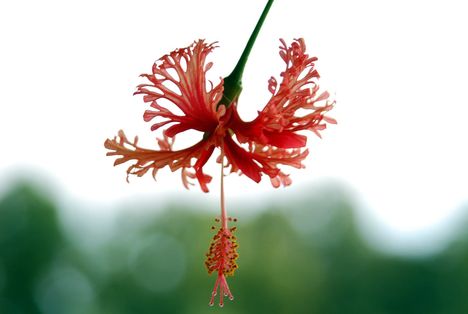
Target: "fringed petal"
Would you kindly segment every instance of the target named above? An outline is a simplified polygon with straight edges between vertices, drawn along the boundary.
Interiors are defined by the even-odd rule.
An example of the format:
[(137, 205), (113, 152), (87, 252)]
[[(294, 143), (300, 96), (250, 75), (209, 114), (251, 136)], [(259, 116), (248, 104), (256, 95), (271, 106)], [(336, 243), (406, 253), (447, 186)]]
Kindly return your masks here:
[(280, 148), (270, 145), (265, 145), (250, 143), (249, 151), (240, 146), (230, 137), (226, 136), (224, 140), (224, 151), (231, 168), (231, 172), (235, 172), (239, 171), (257, 183), (261, 181), (262, 174), (266, 174), (271, 180), (273, 187), (279, 187), (280, 185), (287, 186), (292, 182), (289, 176), (283, 173), (280, 168), (281, 165), (299, 168), (304, 168), (302, 161), (308, 156), (308, 150), (299, 148), (289, 149)]
[[(130, 175), (143, 176), (151, 169), (153, 177), (156, 177), (157, 171), (167, 166), (173, 171), (182, 170), (182, 180), (185, 187), (188, 188), (189, 184), (188, 178), (197, 178), (201, 187), (204, 192), (208, 192), (207, 184), (211, 181), (211, 177), (207, 175), (203, 174), (202, 168), (211, 155), (214, 147), (209, 141), (201, 141), (194, 145), (188, 148), (176, 151), (172, 150), (172, 141), (166, 136), (162, 139), (157, 139), (161, 150), (153, 150), (142, 148), (137, 145), (137, 136), (134, 141), (130, 141), (121, 129), (113, 140), (107, 139), (104, 144), (105, 148), (109, 150), (106, 156), (121, 156), (114, 161), (114, 166), (130, 161), (134, 162), (127, 170), (127, 180)], [(204, 163), (193, 166), (190, 164), (192, 159), (204, 160)], [(195, 175), (190, 173), (189, 169), (194, 169)]]
[(268, 82), (268, 90), (272, 93), (272, 97), (255, 120), (248, 122), (242, 121), (237, 113), (237, 109), (233, 107), (231, 126), (241, 142), (247, 142), (251, 141), (265, 145), (271, 145), (281, 148), (297, 148), (306, 146), (306, 138), (296, 132), (304, 130), (308, 130), (317, 134), (326, 127), (326, 123), (337, 123), (334, 119), (324, 115), (333, 108), (334, 101), (329, 100), (329, 92), (320, 92), (318, 83), (319, 75), (315, 67), (316, 57), (310, 57), (306, 52), (306, 46), (303, 39), (297, 39), (288, 47), (283, 39), (281, 40), (280, 55), (286, 65), (285, 71), (281, 73), (282, 80), (278, 87), (278, 81), (272, 77)]
[[(211, 68), (212, 64), (206, 62), (207, 55), (215, 48), (215, 44), (207, 44), (201, 39), (186, 48), (178, 49), (159, 59), (153, 66), (151, 74), (140, 75), (148, 79), (149, 83), (139, 85), (135, 94), (142, 94), (145, 102), (151, 103), (152, 109), (144, 112), (144, 120), (148, 122), (155, 118), (159, 118), (163, 120), (152, 125), (152, 131), (168, 124), (174, 124), (167, 132), (168, 137), (192, 128), (202, 132), (209, 132), (217, 127), (216, 106), (223, 94), (223, 81), (214, 87), (212, 83), (206, 81), (206, 72)], [(173, 110), (167, 108), (167, 104), (160, 100), (168, 101), (180, 109), (183, 115), (176, 114)]]

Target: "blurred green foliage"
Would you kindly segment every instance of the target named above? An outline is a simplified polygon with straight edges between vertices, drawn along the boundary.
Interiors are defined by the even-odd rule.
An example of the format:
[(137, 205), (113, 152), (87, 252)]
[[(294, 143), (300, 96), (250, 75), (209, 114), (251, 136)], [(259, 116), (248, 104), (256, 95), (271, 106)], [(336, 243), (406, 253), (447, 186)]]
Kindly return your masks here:
[(361, 314), (422, 313), (453, 314), (468, 313), (468, 236), (463, 235), (446, 250), (438, 255), (417, 259), (387, 256), (370, 249), (365, 245), (356, 229), (352, 205), (346, 194), (331, 188), (320, 193), (306, 193), (302, 199), (279, 204), (239, 221), (237, 234), (240, 244), (239, 270), (229, 282), (236, 299), (222, 308), (207, 306), (214, 278), (207, 275), (202, 263), (213, 232), (209, 229), (214, 219), (205, 211), (188, 210), (180, 204), (139, 218), (126, 214), (119, 218), (111, 237), (92, 246), (83, 246), (81, 237), (71, 235), (61, 222), (60, 213), (52, 201), (29, 184), (18, 184), (0, 199), (0, 314), (69, 314), (222, 313), (294, 313)]

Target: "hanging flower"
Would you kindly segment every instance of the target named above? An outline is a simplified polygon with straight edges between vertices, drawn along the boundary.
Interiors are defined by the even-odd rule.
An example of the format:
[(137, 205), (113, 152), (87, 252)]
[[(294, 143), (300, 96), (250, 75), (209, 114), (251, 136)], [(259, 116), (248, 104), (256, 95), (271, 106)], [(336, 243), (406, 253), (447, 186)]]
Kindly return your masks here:
[[(303, 168), (303, 160), (309, 155), (306, 146), (307, 138), (303, 131), (311, 131), (320, 136), (320, 132), (326, 128), (327, 123), (337, 123), (327, 113), (334, 105), (326, 91), (321, 91), (318, 83), (319, 75), (315, 67), (316, 57), (310, 57), (306, 52), (304, 39), (297, 39), (288, 45), (282, 38), (279, 53), (285, 65), (280, 82), (272, 76), (268, 82), (268, 89), (272, 96), (253, 121), (244, 121), (238, 112), (238, 98), (241, 91), (241, 77), (248, 55), (270, 6), (274, 1), (270, 0), (267, 5), (234, 71), (215, 85), (205, 77), (213, 64), (207, 61), (207, 57), (216, 47), (215, 43), (208, 44), (203, 40), (196, 41), (190, 46), (176, 50), (162, 57), (153, 65), (151, 73), (140, 75), (148, 81), (138, 86), (135, 94), (143, 95), (143, 100), (151, 106), (143, 115), (144, 121), (152, 123), (151, 131), (162, 130), (162, 138), (157, 139), (159, 149), (142, 148), (138, 144), (138, 136), (130, 141), (122, 130), (115, 138), (106, 140), (104, 145), (109, 151), (107, 156), (117, 156), (114, 165), (131, 162), (127, 170), (127, 176), (134, 175), (141, 177), (150, 171), (155, 178), (158, 170), (167, 167), (173, 172), (180, 171), (183, 185), (187, 188), (196, 180), (204, 192), (208, 192), (208, 185), (213, 177), (204, 173), (203, 168), (218, 147), (221, 156), (216, 160), (221, 166), (221, 206), (220, 227), (213, 238), (205, 264), (209, 273), (216, 272), (218, 276), (210, 300), (211, 306), (219, 289), (220, 300), (219, 305), (223, 306), (223, 295), (233, 299), (225, 277), (232, 276), (237, 268), (237, 241), (233, 234), (235, 227), (229, 229), (224, 199), (224, 169), (244, 175), (257, 183), (266, 175), (274, 187), (291, 185), (291, 179), (282, 170), (283, 166)], [(200, 138), (191, 146), (176, 151), (173, 147), (176, 135), (190, 130), (202, 132)]]

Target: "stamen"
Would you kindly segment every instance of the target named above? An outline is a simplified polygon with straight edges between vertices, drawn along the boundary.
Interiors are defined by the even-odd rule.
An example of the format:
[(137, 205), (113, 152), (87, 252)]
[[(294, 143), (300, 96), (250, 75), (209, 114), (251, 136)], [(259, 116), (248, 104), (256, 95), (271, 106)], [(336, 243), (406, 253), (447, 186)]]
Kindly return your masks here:
[(237, 239), (233, 234), (237, 229), (235, 226), (230, 228), (228, 226), (228, 221), (233, 221), (232, 217), (228, 217), (227, 214), (224, 202), (224, 175), (223, 170), (224, 166), (222, 162), (224, 158), (224, 153), (222, 149), (221, 154), (221, 219), (216, 218), (215, 221), (220, 223), (220, 227), (213, 237), (207, 254), (206, 255), (205, 265), (209, 274), (217, 271), (217, 276), (211, 296), (209, 304), (212, 307), (219, 288), (219, 306), (223, 306), (225, 296), (232, 300), (234, 299), (227, 282), (226, 276), (233, 276), (235, 271), (238, 267), (236, 261), (238, 257), (237, 248), (238, 246)]

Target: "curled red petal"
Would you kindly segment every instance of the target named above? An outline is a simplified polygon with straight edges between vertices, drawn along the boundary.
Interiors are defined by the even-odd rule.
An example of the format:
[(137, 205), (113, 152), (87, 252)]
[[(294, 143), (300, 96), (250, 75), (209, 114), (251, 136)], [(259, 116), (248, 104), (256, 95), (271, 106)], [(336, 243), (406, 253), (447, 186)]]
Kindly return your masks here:
[[(151, 74), (140, 75), (148, 79), (149, 83), (139, 85), (135, 94), (142, 94), (144, 102), (151, 102), (151, 106), (155, 110), (147, 110), (144, 115), (144, 120), (149, 121), (155, 118), (159, 118), (164, 120), (153, 125), (152, 131), (167, 124), (173, 124), (165, 134), (172, 136), (189, 129), (205, 132), (212, 132), (216, 127), (218, 122), (216, 114), (216, 106), (223, 94), (223, 86), (222, 81), (214, 87), (206, 78), (206, 73), (211, 67), (212, 63), (206, 63), (206, 56), (215, 48), (215, 44), (207, 44), (202, 40), (198, 40), (188, 47), (176, 50), (160, 58), (153, 66)], [(173, 109), (168, 107), (167, 101), (178, 108), (184, 115), (177, 114)]]
[(249, 122), (244, 122), (239, 116), (235, 107), (231, 116), (230, 126), (241, 142), (253, 142), (264, 145), (271, 145), (281, 148), (297, 148), (306, 146), (306, 140), (305, 136), (298, 134), (299, 131), (311, 131), (318, 134), (328, 123), (337, 123), (334, 119), (325, 115), (333, 106), (334, 102), (329, 100), (330, 96), (327, 91), (320, 91), (318, 80), (320, 76), (315, 68), (316, 57), (310, 57), (306, 52), (306, 46), (303, 39), (297, 39), (288, 46), (285, 41), (281, 39), (280, 55), (287, 67), (281, 74), (282, 79), (279, 85), (275, 78), (271, 77), (268, 83), (268, 88), (272, 95), (271, 99), (259, 113), (257, 118)]
[(281, 132), (277, 132), (265, 130), (264, 134), (267, 139), (267, 143), (274, 146), (281, 148), (298, 148), (306, 146), (307, 140), (306, 136), (286, 131)]
[(249, 178), (258, 183), (261, 179), (261, 169), (258, 164), (255, 163), (250, 153), (246, 151), (235, 143), (230, 136), (226, 136), (224, 140), (224, 152), (227, 158), (231, 165), (233, 165)]
[(290, 185), (292, 181), (289, 176), (283, 173), (280, 168), (282, 166), (288, 166), (297, 168), (301, 168), (305, 167), (302, 163), (308, 154), (308, 150), (300, 148), (280, 148), (270, 145), (265, 145), (249, 142), (249, 149), (247, 150), (240, 146), (231, 137), (227, 136), (224, 139), (224, 150), (228, 161), (231, 166), (231, 172), (235, 172), (240, 171), (251, 179), (256, 182), (260, 182), (262, 174), (266, 174), (271, 180), (274, 187), (277, 187), (281, 185), (286, 186)]
[(198, 179), (200, 186), (204, 192), (208, 192), (209, 191), (207, 185), (212, 179), (212, 177), (203, 173), (203, 167), (211, 156), (214, 150), (215, 146), (211, 145), (201, 153), (201, 154), (194, 166), (196, 178)]
[[(187, 179), (193, 177), (187, 169), (193, 168), (197, 178), (204, 192), (208, 192), (207, 184), (212, 178), (202, 172), (202, 168), (210, 156), (214, 148), (209, 140), (203, 140), (188, 148), (176, 151), (172, 150), (172, 144), (167, 137), (158, 140), (161, 150), (154, 150), (142, 148), (137, 145), (137, 137), (133, 142), (128, 139), (122, 130), (118, 134), (114, 139), (107, 139), (104, 144), (105, 148), (109, 150), (106, 156), (120, 156), (115, 161), (114, 166), (131, 161), (134, 162), (127, 168), (127, 176), (134, 175), (141, 177), (151, 169), (154, 178), (158, 170), (168, 166), (173, 172), (181, 169), (184, 186), (188, 187), (188, 183)], [(196, 167), (191, 165), (191, 159), (202, 160), (202, 163), (195, 163)]]

